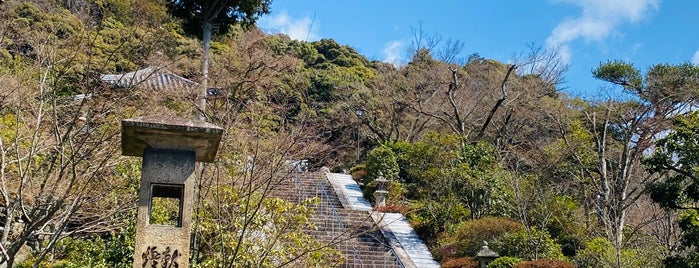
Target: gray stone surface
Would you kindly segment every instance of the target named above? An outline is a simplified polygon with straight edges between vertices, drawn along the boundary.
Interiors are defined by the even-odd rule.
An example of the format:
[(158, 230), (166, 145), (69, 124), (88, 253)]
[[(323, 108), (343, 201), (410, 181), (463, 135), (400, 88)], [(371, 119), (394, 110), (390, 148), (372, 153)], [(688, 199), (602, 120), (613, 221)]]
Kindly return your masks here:
[[(122, 120), (122, 155), (143, 157), (137, 217), (133, 267), (189, 267), (189, 248), (191, 232), (192, 210), (194, 199), (194, 188), (195, 161), (213, 162), (217, 152), (223, 131), (220, 127), (202, 121), (160, 116), (149, 116)], [(151, 211), (155, 199), (168, 205), (162, 205), (168, 219), (157, 223), (151, 223)]]
[[(406, 267), (429, 268), (435, 267), (440, 267), (439, 263), (435, 261), (427, 247), (417, 235), (404, 216), (399, 213), (383, 213), (375, 212), (371, 215), (382, 228), (382, 232), (387, 239), (398, 256)], [(361, 189), (354, 179), (349, 174), (334, 173), (326, 172), (326, 176), (340, 197), (343, 204), (348, 204), (350, 209), (368, 211), (372, 211), (372, 206), (363, 196)]]
[(331, 183), (333, 187), (340, 197), (342, 199), (341, 203), (349, 205), (348, 209), (367, 211), (372, 211), (372, 206), (363, 196), (363, 194), (359, 186), (356, 182), (351, 175), (347, 174), (335, 173), (325, 173)]
[(122, 120), (122, 154), (128, 156), (143, 156), (143, 153), (146, 148), (154, 148), (196, 151), (196, 161), (205, 162), (213, 162), (218, 149), (223, 129), (215, 125), (205, 122), (193, 119), (186, 119), (173, 117), (157, 116), (146, 116)]
[[(137, 220), (135, 239), (134, 267), (142, 267), (142, 263), (164, 262), (166, 255), (170, 255), (170, 261), (176, 262), (179, 267), (188, 267), (192, 212), (194, 197), (194, 186), (195, 155), (193, 151), (187, 151), (149, 148), (144, 152), (144, 156), (139, 196)], [(153, 185), (176, 186), (181, 185), (183, 190), (180, 203), (180, 220), (178, 225), (159, 225), (150, 223), (150, 210)]]
[(435, 261), (427, 247), (417, 235), (404, 216), (399, 213), (378, 213), (384, 228), (395, 240), (392, 244), (397, 242), (399, 245), (391, 245), (401, 247), (409, 257), (415, 267), (423, 268), (440, 267), (439, 263)]

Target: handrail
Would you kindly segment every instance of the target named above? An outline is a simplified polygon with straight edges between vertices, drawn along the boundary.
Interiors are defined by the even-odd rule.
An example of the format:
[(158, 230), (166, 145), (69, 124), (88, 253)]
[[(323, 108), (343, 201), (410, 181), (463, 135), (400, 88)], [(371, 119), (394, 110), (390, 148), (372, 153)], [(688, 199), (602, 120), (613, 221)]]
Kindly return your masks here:
[(356, 266), (356, 262), (358, 261), (360, 265), (360, 267), (364, 267), (364, 265), (363, 261), (360, 256), (358, 251), (353, 246), (353, 253), (355, 261), (353, 262), (354, 266)]
[(393, 264), (400, 268), (404, 268), (405, 266), (402, 262), (402, 261), (398, 256), (395, 250), (391, 247), (389, 251), (384, 254), (384, 267), (388, 266), (387, 265), (387, 262), (388, 256), (391, 256), (393, 260)]
[(303, 180), (302, 176), (297, 174), (296, 176), (292, 177), (292, 183), (294, 187), (297, 194), (297, 201), (300, 205), (304, 200), (308, 199), (308, 195), (306, 190), (305, 189)]
[[(329, 208), (331, 215), (330, 219), (332, 222), (332, 232), (335, 233), (337, 232), (335, 228), (337, 223), (338, 231), (343, 231), (347, 228), (342, 221), (342, 219), (339, 215), (336, 208), (331, 204), (331, 199), (325, 186), (322, 182), (318, 182), (316, 188), (320, 192), (321, 196), (321, 204), (327, 204), (327, 208)], [(352, 245), (349, 240), (346, 240), (342, 243), (344, 244), (345, 252), (352, 252), (352, 263), (355, 268), (358, 262), (359, 267), (364, 267), (364, 264), (360, 254), (353, 243)], [(328, 217), (325, 218), (328, 219)]]
[[(322, 181), (315, 184), (315, 197), (320, 197), (320, 203), (317, 205), (319, 209), (317, 211), (323, 219), (324, 228), (330, 227), (330, 232), (333, 234), (344, 231), (346, 227), (341, 218), (337, 209), (332, 204), (332, 200), (325, 186)], [(364, 267), (364, 261), (361, 257), (361, 255), (354, 244), (350, 243), (350, 240), (346, 240), (339, 246), (346, 255), (352, 254), (351, 259), (347, 259), (346, 267)], [(292, 178), (293, 185), (298, 194), (299, 203), (305, 200), (309, 197), (308, 190), (305, 186), (304, 180), (301, 176), (297, 175)], [(392, 247), (390, 250), (384, 254), (384, 260), (383, 267), (397, 267), (404, 268), (405, 266), (400, 259)], [(306, 176), (309, 174), (305, 172), (302, 176)], [(391, 261), (391, 255), (393, 260)]]

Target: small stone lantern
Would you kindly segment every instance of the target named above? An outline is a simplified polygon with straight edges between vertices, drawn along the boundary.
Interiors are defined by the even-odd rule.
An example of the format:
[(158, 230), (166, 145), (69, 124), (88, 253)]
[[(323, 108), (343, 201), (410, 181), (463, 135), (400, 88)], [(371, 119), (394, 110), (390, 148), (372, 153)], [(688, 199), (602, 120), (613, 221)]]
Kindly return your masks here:
[(479, 268), (487, 268), (488, 264), (494, 260), (500, 257), (499, 254), (489, 249), (487, 241), (483, 241), (483, 245), (477, 254), (475, 258), (479, 263)]
[(387, 184), (391, 182), (390, 181), (384, 178), (383, 174), (380, 172), (378, 178), (373, 182), (376, 184), (377, 188), (373, 195), (375, 199), (377, 208), (378, 207), (385, 206), (386, 204), (386, 200), (388, 195), (388, 191), (386, 189)]
[(122, 154), (126, 156), (143, 156), (135, 240), (134, 268), (153, 267), (188, 267), (189, 261), (192, 212), (195, 186), (195, 162), (213, 162), (223, 132), (222, 128), (206, 122), (170, 117), (150, 116), (122, 120)]

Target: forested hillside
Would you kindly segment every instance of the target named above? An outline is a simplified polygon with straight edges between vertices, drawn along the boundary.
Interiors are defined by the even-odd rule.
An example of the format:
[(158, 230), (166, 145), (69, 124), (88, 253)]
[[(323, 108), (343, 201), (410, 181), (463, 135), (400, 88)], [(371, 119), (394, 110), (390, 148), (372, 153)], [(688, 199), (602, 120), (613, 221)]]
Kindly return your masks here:
[[(613, 59), (602, 63), (589, 74), (631, 94), (632, 98), (587, 100), (572, 98), (560, 90), (566, 69), (553, 50), (534, 48), (507, 64), (482, 57), (476, 52), (462, 62), (453, 58), (461, 47), (458, 42), (439, 44), (417, 32), (411, 61), (402, 67), (368, 59), (352, 48), (329, 39), (311, 42), (297, 41), (283, 35), (267, 35), (255, 26), (256, 17), (275, 9), (269, 1), (224, 1), (238, 7), (225, 18), (201, 23), (202, 14), (182, 13), (183, 3), (198, 1), (135, 0), (0, 0), (0, 267), (131, 267), (140, 160), (120, 153), (120, 120), (145, 115), (167, 115), (201, 119), (225, 128), (216, 162), (204, 165), (196, 179), (199, 186), (190, 264), (196, 267), (324, 267), (337, 265), (341, 252), (301, 232), (308, 227), (313, 198), (300, 205), (269, 197), (280, 173), (287, 172), (286, 160), (309, 159), (313, 170), (324, 166), (351, 173), (371, 198), (377, 176), (391, 180), (387, 205), (379, 210), (404, 213), (444, 267), (468, 267), (484, 240), (501, 256), (492, 267), (564, 267), (699, 267), (699, 102), (699, 67), (693, 64), (641, 66)], [(172, 73), (199, 83), (190, 89), (154, 90), (142, 86), (120, 87), (101, 81), (104, 74), (121, 74), (149, 67)], [(260, 232), (276, 241), (260, 241)], [(214, 96), (205, 95), (208, 88), (215, 88)]]

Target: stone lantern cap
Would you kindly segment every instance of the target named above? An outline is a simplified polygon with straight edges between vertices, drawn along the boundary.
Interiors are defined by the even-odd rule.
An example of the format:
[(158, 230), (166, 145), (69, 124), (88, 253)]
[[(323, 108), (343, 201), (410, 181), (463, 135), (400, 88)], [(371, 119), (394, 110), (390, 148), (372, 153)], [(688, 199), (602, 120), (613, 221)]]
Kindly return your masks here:
[(381, 191), (384, 192), (388, 192), (384, 190), (386, 190), (386, 187), (390, 181), (386, 179), (384, 177), (382, 172), (379, 172), (378, 176), (379, 177), (374, 180), (377, 188), (377, 192)]
[(222, 128), (207, 122), (191, 119), (185, 119), (176, 117), (162, 116), (145, 116), (122, 120), (122, 138), (121, 143), (122, 151), (122, 155), (129, 156), (138, 156), (142, 157), (145, 149), (150, 148), (177, 150), (186, 150), (195, 151), (195, 161), (202, 162), (213, 162), (215, 158), (223, 132)]
[(379, 172), (378, 177), (374, 180), (377, 182), (382, 183), (386, 183), (390, 181), (388, 180), (384, 177), (382, 172)]
[(479, 251), (478, 252), (476, 256), (477, 259), (494, 258), (498, 258), (499, 256), (499, 254), (489, 249), (488, 244), (485, 240), (483, 244), (483, 245)]

